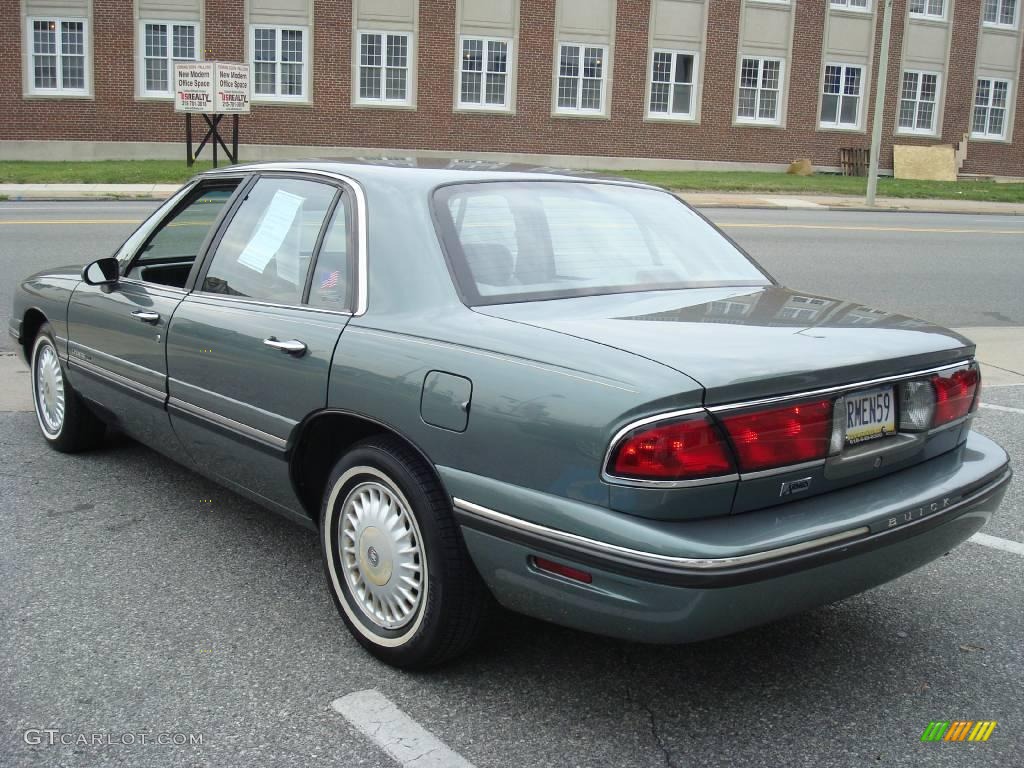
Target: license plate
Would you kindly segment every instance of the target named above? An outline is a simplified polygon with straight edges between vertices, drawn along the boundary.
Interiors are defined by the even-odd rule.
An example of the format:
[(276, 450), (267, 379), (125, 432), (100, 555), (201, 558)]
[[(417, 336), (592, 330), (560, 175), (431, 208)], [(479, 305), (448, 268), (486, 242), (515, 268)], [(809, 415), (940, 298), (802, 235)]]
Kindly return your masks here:
[(895, 412), (893, 387), (889, 386), (849, 393), (846, 397), (846, 427), (845, 438), (848, 445), (882, 437), (895, 432)]

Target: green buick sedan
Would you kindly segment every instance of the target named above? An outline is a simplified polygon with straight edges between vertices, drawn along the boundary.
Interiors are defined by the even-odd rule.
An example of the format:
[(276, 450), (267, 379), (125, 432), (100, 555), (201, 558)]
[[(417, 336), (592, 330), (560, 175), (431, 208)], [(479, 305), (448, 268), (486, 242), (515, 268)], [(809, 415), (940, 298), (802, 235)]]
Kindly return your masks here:
[(35, 413), (43, 439), (58, 451), (77, 452), (96, 445), (114, 427), (187, 467), (319, 533), (328, 588), (348, 629), (369, 652), (394, 666), (425, 667), (453, 658), (472, 645), (493, 602), (551, 622), (633, 641), (682, 643), (721, 636), (849, 596), (912, 571), (960, 544), (983, 526), (1001, 502), (1011, 474), (1005, 451), (970, 428), (981, 385), (972, 342), (953, 332), (916, 319), (782, 287), (724, 234), (669, 192), (641, 184), (478, 163), (390, 164), (352, 161), (244, 165), (200, 174), (164, 203), (110, 258), (33, 275), (16, 290), (10, 330), (29, 360)]

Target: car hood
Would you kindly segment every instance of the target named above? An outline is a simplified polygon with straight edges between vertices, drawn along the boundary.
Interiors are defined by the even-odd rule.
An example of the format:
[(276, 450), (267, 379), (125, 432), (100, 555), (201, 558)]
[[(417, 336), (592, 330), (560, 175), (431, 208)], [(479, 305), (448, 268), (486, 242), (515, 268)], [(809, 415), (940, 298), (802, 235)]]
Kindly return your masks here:
[(860, 304), (774, 286), (694, 289), (596, 296), (478, 307), (478, 312), (605, 344), (662, 363), (698, 381), (706, 390), (705, 403), (714, 404), (847, 384), (912, 371), (964, 359), (974, 354), (974, 344), (957, 333), (922, 320), (878, 310)]
[(50, 268), (37, 272), (24, 279), (24, 282), (29, 282), (35, 279), (43, 277), (56, 277), (64, 279), (80, 280), (85, 264), (79, 263)]

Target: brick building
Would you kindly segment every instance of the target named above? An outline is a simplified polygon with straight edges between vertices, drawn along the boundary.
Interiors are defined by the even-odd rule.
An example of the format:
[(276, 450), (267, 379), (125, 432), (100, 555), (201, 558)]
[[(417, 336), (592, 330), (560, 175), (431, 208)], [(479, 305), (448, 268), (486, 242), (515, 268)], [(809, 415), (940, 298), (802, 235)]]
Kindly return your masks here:
[[(804, 156), (823, 167), (837, 167), (840, 148), (869, 146), (884, 0), (2, 0), (10, 23), (0, 26), (0, 40), (8, 55), (0, 59), (0, 158), (182, 157), (183, 119), (173, 111), (170, 81), (171, 60), (188, 57), (251, 63), (253, 113), (242, 118), (243, 159), (362, 153), (526, 154), (537, 161), (598, 167), (697, 167), (728, 164), (776, 166)], [(895, 0), (883, 134), (882, 167), (892, 168), (892, 145), (958, 143), (969, 136), (963, 173), (1024, 176), (1024, 100), (1020, 99), (1023, 0)]]

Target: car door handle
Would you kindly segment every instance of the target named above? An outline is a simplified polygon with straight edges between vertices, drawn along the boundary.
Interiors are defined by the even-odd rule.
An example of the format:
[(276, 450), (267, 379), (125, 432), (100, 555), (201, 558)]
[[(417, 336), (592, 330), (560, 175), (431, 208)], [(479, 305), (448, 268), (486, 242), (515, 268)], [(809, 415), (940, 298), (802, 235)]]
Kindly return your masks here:
[(273, 336), (264, 340), (264, 344), (270, 347), (291, 355), (300, 356), (307, 350), (306, 344), (298, 340), (279, 341)]
[(158, 322), (160, 318), (159, 313), (141, 310), (131, 311), (131, 316), (136, 319), (143, 322), (154, 324)]

